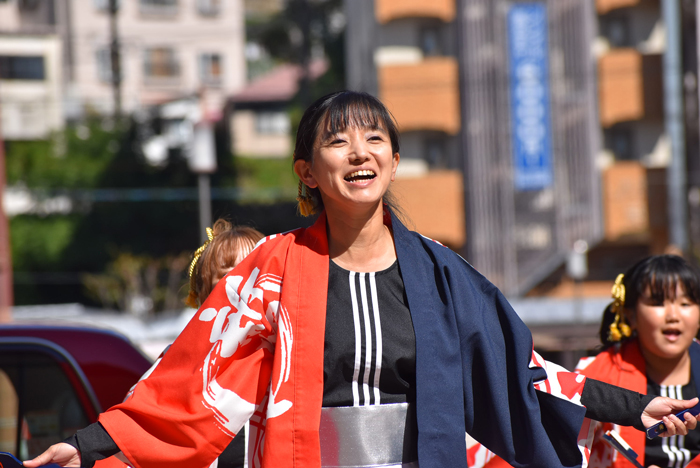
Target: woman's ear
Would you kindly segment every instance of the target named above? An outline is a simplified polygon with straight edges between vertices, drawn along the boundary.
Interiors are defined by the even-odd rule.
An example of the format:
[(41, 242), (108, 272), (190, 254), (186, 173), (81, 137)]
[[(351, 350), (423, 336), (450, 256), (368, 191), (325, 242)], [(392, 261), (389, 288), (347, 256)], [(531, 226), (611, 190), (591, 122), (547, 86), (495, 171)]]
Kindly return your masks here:
[(395, 180), (397, 170), (400, 159), (400, 155), (397, 151), (393, 156), (392, 166), (391, 181)]
[(294, 162), (294, 171), (302, 182), (309, 188), (316, 188), (318, 185), (314, 177), (311, 173), (311, 163), (308, 162), (302, 159), (298, 159), (298, 160)]

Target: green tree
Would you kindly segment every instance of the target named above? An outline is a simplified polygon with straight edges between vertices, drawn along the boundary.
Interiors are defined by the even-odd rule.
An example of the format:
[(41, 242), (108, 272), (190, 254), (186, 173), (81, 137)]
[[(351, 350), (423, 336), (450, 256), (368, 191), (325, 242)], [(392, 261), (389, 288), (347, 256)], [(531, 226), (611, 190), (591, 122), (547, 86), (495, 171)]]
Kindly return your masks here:
[[(129, 270), (115, 266), (129, 263), (125, 259), (137, 259), (142, 265), (142, 286), (139, 294), (150, 297), (155, 311), (179, 303), (180, 297), (173, 303), (173, 293), (188, 281), (182, 270), (177, 275), (180, 287), (173, 286), (174, 276), (172, 264), (184, 252), (193, 252), (200, 245), (198, 203), (194, 195), (178, 201), (156, 200), (145, 196), (114, 200), (104, 194), (142, 193), (137, 189), (174, 189), (196, 194), (196, 175), (191, 173), (184, 158), (174, 152), (165, 167), (150, 166), (141, 153), (137, 126), (134, 122), (121, 129), (114, 129), (100, 119), (94, 118), (81, 125), (69, 127), (46, 142), (12, 142), (7, 144), (8, 185), (14, 190), (24, 190), (34, 199), (35, 210), (9, 218), (15, 283), (15, 303), (22, 304), (76, 302), (128, 309), (128, 301), (116, 297), (130, 293), (124, 273)], [(253, 225), (265, 233), (283, 232), (308, 222), (296, 217), (293, 201), (280, 204), (273, 199), (260, 203), (241, 204), (233, 200), (221, 199), (213, 202), (214, 218), (223, 216), (236, 223)], [(251, 187), (280, 185), (291, 173), (291, 163), (286, 161), (287, 169), (278, 164), (270, 170), (259, 167), (238, 167), (225, 145), (221, 144), (217, 153), (219, 170), (212, 177), (213, 187), (235, 187), (239, 182), (238, 172), (246, 172)], [(40, 208), (61, 197), (69, 199), (72, 207), (64, 213)], [(218, 135), (220, 144), (226, 136)]]

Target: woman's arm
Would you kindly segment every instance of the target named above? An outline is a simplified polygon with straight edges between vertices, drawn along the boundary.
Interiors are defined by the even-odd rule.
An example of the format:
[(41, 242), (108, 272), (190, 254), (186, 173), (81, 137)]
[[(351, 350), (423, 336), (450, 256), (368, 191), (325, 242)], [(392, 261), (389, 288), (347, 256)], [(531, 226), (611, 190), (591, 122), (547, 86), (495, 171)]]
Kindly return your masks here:
[(120, 448), (134, 466), (159, 466), (177, 467), (208, 466), (225, 448), (266, 397), (269, 390), (276, 330), (284, 328), (276, 323), (281, 288), (276, 283), (272, 289), (254, 282), (261, 271), (257, 269), (246, 277), (229, 276), (220, 282), (150, 376), (137, 384), (131, 398), (101, 414), (99, 420), (108, 444), (98, 437), (98, 444), (91, 437), (82, 442), (79, 434), (77, 448), (64, 443), (53, 446), (43, 454), (25, 465), (31, 468), (53, 462), (65, 467), (86, 466), (103, 457), (99, 452), (107, 446), (106, 456), (118, 453)]
[(580, 402), (586, 407), (586, 416), (597, 421), (614, 423), (623, 426), (631, 426), (643, 431), (657, 423), (665, 422), (669, 430), (662, 436), (683, 435), (687, 434), (688, 429), (695, 429), (697, 422), (696, 415), (686, 414), (683, 422), (674, 414), (697, 405), (697, 399), (689, 400), (678, 400), (650, 395), (645, 395), (597, 380), (590, 378), (586, 379)]

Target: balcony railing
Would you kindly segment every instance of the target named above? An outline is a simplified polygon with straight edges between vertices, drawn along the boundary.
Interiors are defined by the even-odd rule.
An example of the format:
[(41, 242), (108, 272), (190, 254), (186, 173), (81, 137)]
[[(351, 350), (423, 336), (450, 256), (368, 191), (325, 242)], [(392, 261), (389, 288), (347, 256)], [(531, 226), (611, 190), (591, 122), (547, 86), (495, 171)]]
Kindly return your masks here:
[(603, 127), (608, 127), (620, 122), (639, 120), (650, 117), (660, 117), (662, 113), (662, 71), (661, 54), (642, 54), (635, 49), (625, 48), (612, 50), (600, 58), (598, 63), (599, 85), (599, 99), (600, 119)]
[(599, 14), (605, 14), (612, 10), (621, 8), (625, 8), (635, 6), (639, 4), (641, 0), (596, 0), (596, 9)]
[(397, 178), (392, 185), (392, 190), (400, 200), (401, 206), (410, 216), (412, 222), (415, 226), (416, 230), (429, 237), (437, 240), (455, 249), (461, 248), (466, 243), (466, 232), (464, 202), (464, 182), (460, 171), (444, 170), (427, 172), (423, 177)]
[(649, 244), (652, 252), (662, 252), (668, 243), (667, 198), (666, 170), (662, 168), (649, 168), (636, 161), (618, 161), (603, 171), (602, 181), (604, 218), (604, 236), (607, 241), (640, 241)]
[(448, 134), (456, 134), (460, 128), (460, 120), (458, 66), (456, 60), (450, 57), (432, 57), (415, 64), (387, 65), (378, 67), (379, 89), (380, 98), (389, 108), (397, 120), (402, 132), (424, 130), (442, 131)]
[(449, 22), (454, 19), (456, 11), (455, 0), (432, 0), (428, 1), (422, 0), (376, 0), (375, 5), (375, 13), (377, 20), (381, 23), (386, 23), (395, 19), (415, 17), (430, 18), (434, 18), (439, 19), (445, 22)]

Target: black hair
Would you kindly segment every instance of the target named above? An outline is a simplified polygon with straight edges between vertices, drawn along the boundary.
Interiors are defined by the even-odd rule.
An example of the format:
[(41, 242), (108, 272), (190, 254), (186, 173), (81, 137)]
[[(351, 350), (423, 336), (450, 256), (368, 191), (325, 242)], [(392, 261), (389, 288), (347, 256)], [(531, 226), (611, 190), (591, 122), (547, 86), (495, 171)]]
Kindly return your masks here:
[[(399, 131), (394, 118), (381, 101), (368, 93), (352, 91), (340, 91), (321, 97), (308, 107), (302, 117), (297, 131), (293, 161), (302, 160), (312, 163), (314, 146), (322, 127), (324, 133), (333, 134), (340, 132), (349, 127), (376, 129), (382, 129), (387, 132), (392, 146), (392, 154), (399, 152)], [(313, 198), (316, 211), (320, 211), (324, 205), (317, 187), (309, 190)]]
[[(700, 304), (700, 272), (683, 258), (675, 255), (658, 255), (645, 258), (634, 265), (625, 272), (623, 282), (625, 289), (625, 299), (624, 310), (629, 313), (634, 313), (639, 300), (648, 292), (651, 299), (655, 302), (663, 303), (666, 299), (675, 300), (678, 286), (681, 286), (687, 298), (695, 304)], [(608, 347), (616, 343), (609, 340), (608, 333), (610, 324), (614, 321), (615, 315), (612, 309), (613, 302), (605, 308), (599, 332), (599, 336), (604, 347)]]

